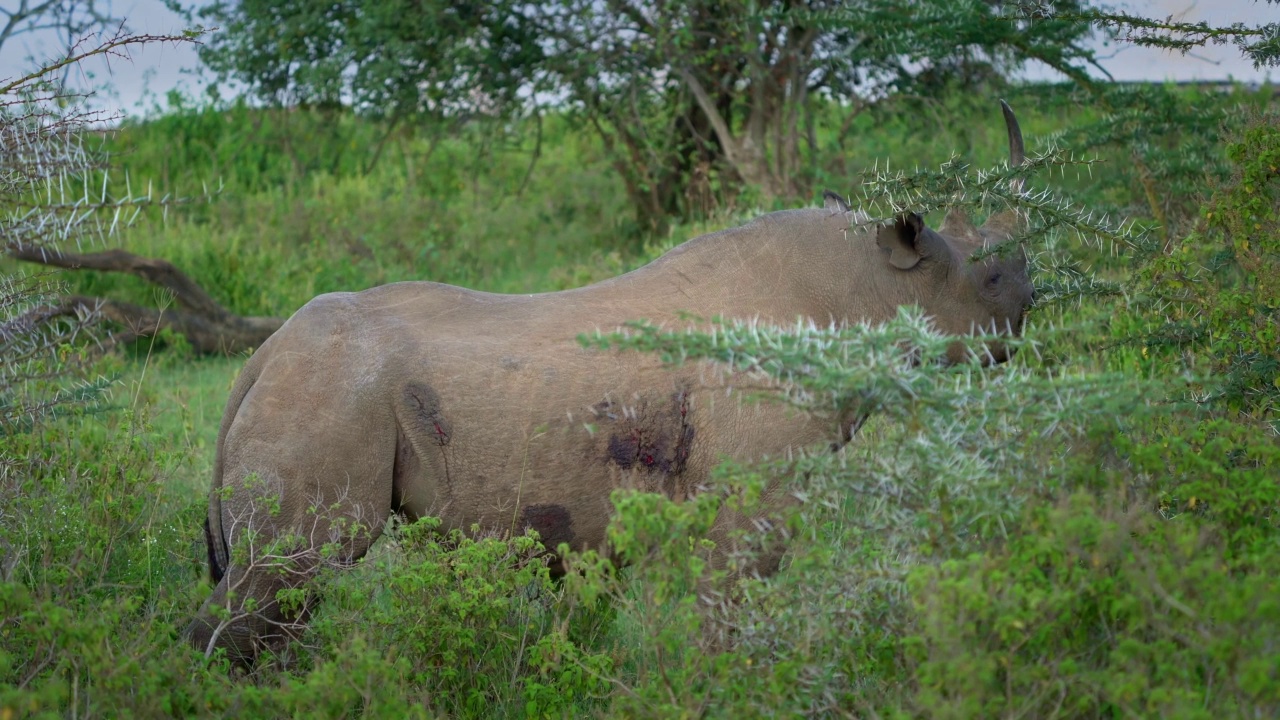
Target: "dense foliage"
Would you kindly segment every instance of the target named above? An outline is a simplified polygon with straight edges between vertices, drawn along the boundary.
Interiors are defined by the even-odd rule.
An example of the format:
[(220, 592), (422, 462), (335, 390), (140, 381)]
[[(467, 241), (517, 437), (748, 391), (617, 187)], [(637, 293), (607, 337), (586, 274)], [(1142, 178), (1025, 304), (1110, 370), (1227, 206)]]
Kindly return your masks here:
[[(875, 410), (852, 443), (758, 466), (722, 465), (707, 491), (681, 504), (656, 495), (618, 492), (610, 540), (631, 565), (620, 573), (595, 553), (569, 554), (565, 581), (551, 582), (534, 538), (434, 534), (435, 520), (395, 527), (356, 568), (327, 570), (316, 584), (321, 599), (306, 635), (243, 676), (191, 649), (178, 634), (208, 591), (201, 525), (221, 405), (243, 358), (191, 358), (178, 337), (160, 338), (85, 369), (124, 377), (107, 411), (6, 424), (0, 440), (0, 716), (321, 717), (783, 716), (1268, 717), (1280, 714), (1280, 473), (1278, 353), (1280, 126), (1273, 93), (1096, 83), (1005, 88), (1031, 143), (1026, 167), (1008, 168), (994, 97), (940, 88), (934, 101), (891, 96), (856, 114), (830, 100), (812, 101), (813, 135), (829, 152), (811, 172), (880, 217), (906, 206), (932, 212), (959, 204), (977, 216), (1013, 207), (1027, 214), (1038, 299), (1016, 356), (1000, 368), (935, 363), (950, 344), (910, 309), (885, 326), (831, 330), (724, 324), (712, 335), (673, 333), (638, 322), (620, 334), (582, 336), (585, 344), (661, 354), (671, 362), (719, 362), (772, 379), (784, 390), (770, 399), (816, 413)], [(222, 182), (221, 196), (181, 212), (144, 209), (128, 239), (131, 249), (172, 259), (238, 313), (288, 314), (314, 294), (416, 277), (511, 292), (559, 289), (614, 275), (699, 232), (740, 221), (746, 212), (723, 211), (630, 246), (629, 191), (604, 136), (583, 132), (573, 109), (514, 119), (500, 139), (482, 122), (445, 133), (330, 107), (279, 109), (188, 104), (122, 128), (106, 142), (132, 178), (154, 178), (158, 194)], [(756, 509), (773, 486), (795, 501), (770, 508), (772, 524), (731, 539), (728, 566), (716, 566), (704, 534), (721, 508)], [(76, 291), (150, 301), (150, 288), (133, 278), (77, 273), (61, 277)], [(756, 554), (781, 544), (788, 550), (781, 572), (768, 579), (738, 577)], [(40, 346), (54, 373), (83, 346), (61, 339)], [(16, 345), (4, 345), (5, 373), (22, 368)]]
[[(505, 132), (510, 117), (537, 117), (549, 106), (565, 111), (576, 132), (597, 134), (624, 185), (641, 228), (662, 228), (670, 216), (703, 215), (748, 189), (768, 202), (810, 193), (819, 154), (815, 112), (829, 102), (861, 104), (866, 97), (895, 92), (930, 94), (952, 83), (973, 88), (1032, 58), (1080, 76), (1091, 54), (1082, 46), (1089, 24), (1020, 14), (998, 3), (883, 0), (871, 2), (669, 2), (560, 0), (535, 3), (395, 3), (358, 1), (320, 4), (299, 0), (292, 2), (216, 2), (201, 12), (201, 17), (224, 27), (201, 52), (222, 79), (243, 81), (258, 98), (275, 103), (347, 104), (363, 113), (421, 125), (433, 119), (489, 119), (489, 133)], [(1078, 0), (1053, 0), (1052, 12), (1080, 11)]]

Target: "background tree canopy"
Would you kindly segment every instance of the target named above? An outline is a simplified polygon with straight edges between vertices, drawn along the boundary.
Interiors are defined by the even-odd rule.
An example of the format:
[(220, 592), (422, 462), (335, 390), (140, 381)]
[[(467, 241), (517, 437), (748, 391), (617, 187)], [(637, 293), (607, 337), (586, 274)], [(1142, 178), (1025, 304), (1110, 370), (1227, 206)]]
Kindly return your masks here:
[(669, 217), (687, 217), (750, 187), (767, 202), (812, 193), (819, 147), (814, 128), (818, 99), (854, 109), (888, 94), (934, 94), (948, 84), (972, 87), (992, 81), (1033, 58), (1080, 79), (1093, 58), (1082, 42), (1093, 32), (1089, 24), (1052, 17), (1082, 10), (1078, 0), (1055, 0), (1028, 17), (1016, 5), (986, 0), (890, 0), (741, 3), (700, 0), (689, 2), (594, 1), (464, 3), (349, 0), (334, 2), (248, 0), (215, 3), (200, 14), (223, 28), (201, 50), (201, 58), (224, 79), (241, 81), (260, 100), (275, 104), (348, 105), (363, 113), (417, 123), (536, 114), (547, 105), (570, 111), (576, 127), (592, 129), (606, 145), (642, 228), (661, 228)]

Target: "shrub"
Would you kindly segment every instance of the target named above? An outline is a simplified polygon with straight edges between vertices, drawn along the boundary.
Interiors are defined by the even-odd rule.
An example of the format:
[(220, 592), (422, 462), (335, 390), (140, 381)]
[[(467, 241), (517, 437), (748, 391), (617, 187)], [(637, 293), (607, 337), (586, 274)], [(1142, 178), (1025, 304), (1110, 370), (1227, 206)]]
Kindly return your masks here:
[(302, 659), (309, 670), (300, 680), (315, 691), (298, 695), (300, 704), (329, 698), (359, 714), (381, 716), (398, 702), (457, 717), (491, 717), (494, 713), (543, 717), (582, 711), (606, 691), (601, 675), (609, 668), (609, 658), (592, 654), (569, 639), (557, 608), (561, 592), (551, 581), (542, 546), (533, 534), (506, 539), (453, 531), (442, 537), (436, 533), (440, 521), (428, 518), (393, 531), (394, 543), (352, 571), (334, 569), (317, 584), (322, 602), (303, 645), (317, 648)]
[(1158, 372), (1184, 368), (1206, 378), (1195, 387), (1199, 400), (1220, 405), (1280, 428), (1280, 304), (1280, 210), (1280, 129), (1273, 114), (1253, 114), (1225, 148), (1233, 169), (1228, 179), (1214, 190), (1194, 230), (1149, 264), (1139, 280), (1143, 295), (1131, 314), (1135, 328), (1131, 331), (1141, 343), (1145, 362)]

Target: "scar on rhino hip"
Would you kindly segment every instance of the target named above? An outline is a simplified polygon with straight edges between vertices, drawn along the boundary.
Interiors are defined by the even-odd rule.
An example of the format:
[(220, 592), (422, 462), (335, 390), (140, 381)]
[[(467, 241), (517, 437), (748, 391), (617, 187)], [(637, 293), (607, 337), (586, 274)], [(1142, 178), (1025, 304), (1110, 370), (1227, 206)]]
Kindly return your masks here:
[(441, 412), (441, 402), (438, 393), (431, 387), (421, 384), (414, 383), (406, 386), (403, 395), (404, 401), (416, 426), (419, 437), (426, 437), (442, 447), (449, 444), (452, 433), (451, 425)]

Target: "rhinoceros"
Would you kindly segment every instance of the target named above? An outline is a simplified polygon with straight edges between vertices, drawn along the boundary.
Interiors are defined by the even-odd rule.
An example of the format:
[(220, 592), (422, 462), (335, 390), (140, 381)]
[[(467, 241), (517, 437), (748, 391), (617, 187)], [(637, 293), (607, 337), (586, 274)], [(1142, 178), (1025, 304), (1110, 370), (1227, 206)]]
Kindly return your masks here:
[[(264, 644), (306, 613), (277, 603), (277, 590), (301, 586), (316, 570), (327, 544), (327, 559), (351, 562), (364, 555), (391, 515), (440, 517), (441, 527), (539, 533), (546, 547), (604, 548), (614, 488), (638, 487), (681, 499), (695, 493), (721, 457), (745, 461), (780, 456), (850, 433), (832, 423), (770, 403), (741, 403), (696, 366), (668, 367), (651, 354), (606, 352), (584, 348), (576, 338), (584, 331), (613, 329), (634, 318), (672, 324), (716, 316), (785, 325), (802, 321), (824, 326), (890, 320), (904, 304), (920, 306), (945, 333), (962, 334), (993, 325), (1017, 333), (1033, 294), (1022, 252), (971, 257), (978, 249), (1008, 240), (1016, 230), (1017, 214), (1001, 212), (977, 228), (954, 209), (936, 232), (911, 213), (874, 225), (830, 193), (823, 207), (773, 212), (738, 227), (691, 239), (640, 269), (584, 288), (540, 294), (507, 296), (423, 281), (320, 295), (300, 309), (250, 357), (231, 391), (219, 432), (205, 535), (214, 590), (186, 633), (206, 653), (223, 646), (234, 659), (249, 664)], [(1024, 161), (1021, 135), (1011, 110), (1003, 104), (1013, 164)], [(725, 514), (712, 531), (720, 539), (742, 519)]]

